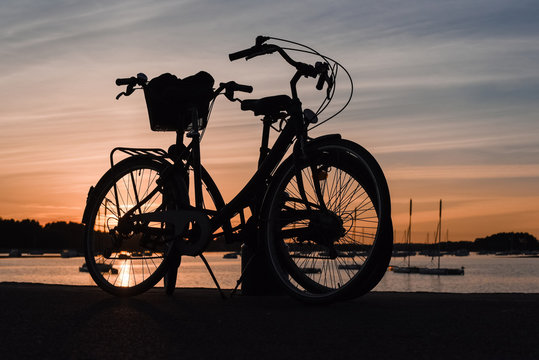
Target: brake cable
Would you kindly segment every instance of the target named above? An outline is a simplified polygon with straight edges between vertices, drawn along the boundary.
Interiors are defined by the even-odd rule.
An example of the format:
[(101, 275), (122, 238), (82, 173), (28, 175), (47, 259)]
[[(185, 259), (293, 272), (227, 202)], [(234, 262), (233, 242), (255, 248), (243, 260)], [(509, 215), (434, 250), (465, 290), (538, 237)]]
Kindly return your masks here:
[(332, 115), (308, 129), (308, 130), (312, 130), (339, 115), (349, 104), (353, 96), (353, 80), (347, 69), (335, 60), (318, 52), (314, 49), (306, 45), (296, 42), (284, 39), (272, 37), (268, 39), (284, 42), (305, 48), (304, 49), (290, 48), (283, 48), (283, 50), (299, 52), (320, 56), (327, 64), (333, 63), (329, 68), (331, 75), (330, 75), (333, 80), (333, 84), (331, 94), (326, 96), (320, 105), (316, 113), (317, 116), (327, 109), (333, 98), (336, 92), (337, 76), (339, 67), (344, 70), (350, 82), (350, 93), (348, 98), (344, 105), (336, 112)]

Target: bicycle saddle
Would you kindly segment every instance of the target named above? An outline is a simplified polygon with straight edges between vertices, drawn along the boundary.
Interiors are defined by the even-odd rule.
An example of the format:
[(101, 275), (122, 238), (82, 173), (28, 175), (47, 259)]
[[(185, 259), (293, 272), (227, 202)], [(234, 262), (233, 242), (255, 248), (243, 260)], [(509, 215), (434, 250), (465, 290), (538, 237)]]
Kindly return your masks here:
[(243, 100), (241, 104), (241, 110), (247, 111), (248, 110), (254, 111), (254, 115), (274, 115), (278, 114), (282, 111), (286, 111), (290, 106), (292, 101), (290, 97), (286, 95), (278, 95), (276, 96), (265, 97), (260, 99), (251, 99)]

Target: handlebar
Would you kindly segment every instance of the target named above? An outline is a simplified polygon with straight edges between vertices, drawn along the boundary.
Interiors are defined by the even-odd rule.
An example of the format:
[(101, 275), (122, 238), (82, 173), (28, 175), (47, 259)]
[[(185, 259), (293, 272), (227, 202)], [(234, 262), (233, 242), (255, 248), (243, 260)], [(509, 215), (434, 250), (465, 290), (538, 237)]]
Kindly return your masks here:
[(327, 62), (322, 63), (318, 61), (315, 66), (314, 66), (293, 60), (286, 52), (284, 49), (277, 45), (271, 44), (264, 44), (271, 37), (259, 36), (256, 39), (255, 45), (247, 49), (242, 50), (229, 54), (230, 61), (234, 61), (243, 58), (247, 60), (262, 55), (278, 52), (283, 58), (287, 62), (297, 70), (296, 74), (291, 81), (292, 95), (297, 98), (297, 92), (295, 88), (297, 82), (301, 76), (310, 77), (314, 78), (319, 77), (316, 87), (318, 90), (322, 90), (325, 82), (328, 86), (328, 94), (330, 93), (333, 85), (333, 79), (328, 75), (329, 65)]
[(136, 83), (137, 79), (135, 77), (132, 77), (128, 78), (120, 78), (116, 79), (115, 83), (117, 86), (130, 85), (136, 85)]
[(257, 36), (254, 46), (248, 49), (243, 50), (233, 53), (229, 54), (230, 61), (234, 61), (243, 58), (249, 59), (257, 56), (271, 53), (277, 50), (278, 47), (274, 45), (264, 45), (265, 42), (271, 38), (264, 36)]
[[(248, 85), (237, 84), (236, 82), (232, 81), (230, 82), (224, 84), (224, 85), (227, 90), (244, 92), (248, 93), (252, 93), (253, 89), (253, 87)], [(223, 83), (220, 84), (223, 85)]]
[[(127, 96), (131, 95), (134, 91), (136, 86), (146, 87), (147, 81), (147, 77), (144, 73), (139, 73), (136, 77), (134, 76), (127, 78), (119, 78), (114, 81), (117, 86), (123, 86), (127, 85), (126, 91), (121, 93), (116, 96), (117, 101), (122, 95)], [(249, 93), (252, 93), (253, 89), (253, 86), (239, 84), (233, 81), (230, 81), (226, 83), (221, 83), (218, 89), (214, 91), (213, 98), (220, 94), (224, 91), (225, 96), (231, 101), (235, 101), (234, 96), (234, 92), (237, 91)]]
[(146, 75), (142, 73), (138, 73), (136, 77), (133, 76), (129, 78), (120, 78), (116, 79), (115, 84), (118, 86), (125, 86), (123, 85), (133, 86), (133, 87), (137, 85), (142, 86), (146, 85), (148, 79)]
[(127, 96), (131, 95), (134, 91), (135, 90), (135, 86), (139, 85), (144, 87), (147, 83), (148, 79), (146, 75), (142, 73), (138, 73), (136, 77), (124, 78), (120, 78), (116, 79), (115, 84), (118, 86), (122, 86), (127, 85), (126, 91), (124, 92), (119, 93), (116, 97), (117, 101), (122, 95)]
[(213, 93), (215, 97), (220, 94), (223, 90), (225, 90), (224, 94), (227, 99), (231, 101), (235, 101), (238, 100), (234, 98), (234, 92), (237, 91), (249, 93), (252, 93), (253, 89), (253, 86), (239, 84), (233, 81), (229, 81), (231, 82), (224, 83), (220, 83), (220, 85), (218, 89)]
[(253, 47), (233, 53), (229, 54), (229, 57), (230, 61), (233, 61), (250, 56), (260, 51), (259, 47), (255, 46), (253, 46)]

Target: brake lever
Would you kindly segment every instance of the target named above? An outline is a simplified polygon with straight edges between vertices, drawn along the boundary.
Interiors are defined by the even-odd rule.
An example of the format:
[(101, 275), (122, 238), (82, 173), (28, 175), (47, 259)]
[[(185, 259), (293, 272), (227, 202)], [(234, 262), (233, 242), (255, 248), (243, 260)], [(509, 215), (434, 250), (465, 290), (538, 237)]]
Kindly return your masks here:
[(327, 77), (326, 80), (328, 86), (327, 87), (327, 99), (330, 99), (331, 97), (331, 92), (333, 88), (334, 82), (333, 83), (333, 78), (329, 77)]
[(228, 88), (226, 88), (224, 95), (229, 101), (234, 102), (238, 100), (239, 99), (234, 98), (234, 93), (236, 92), (232, 89)]
[(135, 90), (134, 85), (128, 85), (125, 92), (123, 92), (119, 93), (116, 97), (116, 100), (120, 100), (119, 99), (122, 95), (126, 96), (130, 96), (134, 91)]
[(261, 45), (270, 39), (270, 37), (266, 36), (264, 36), (260, 35), (256, 37), (255, 44), (257, 46)]
[(324, 62), (325, 63), (317, 62), (315, 65), (315, 67), (319, 73), (319, 78), (315, 88), (318, 90), (322, 90), (325, 82), (326, 84), (327, 82), (327, 94), (326, 96), (329, 100), (331, 93), (331, 92), (333, 85), (334, 85), (333, 80), (329, 75), (328, 77), (329, 64)]

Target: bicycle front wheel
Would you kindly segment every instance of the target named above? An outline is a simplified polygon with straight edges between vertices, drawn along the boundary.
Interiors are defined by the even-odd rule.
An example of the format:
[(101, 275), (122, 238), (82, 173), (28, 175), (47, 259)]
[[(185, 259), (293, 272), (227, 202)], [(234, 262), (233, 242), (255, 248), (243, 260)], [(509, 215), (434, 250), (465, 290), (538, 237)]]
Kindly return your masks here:
[(328, 302), (344, 298), (358, 296), (372, 289), (386, 270), (392, 247), (392, 228), (390, 214), (389, 194), (383, 173), (374, 159), (363, 148), (343, 140), (323, 142), (308, 150), (308, 160), (300, 162), (291, 157), (284, 162), (275, 175), (264, 203), (263, 239), (270, 264), (281, 283), (292, 296), (307, 302)]
[(84, 241), (86, 268), (98, 286), (109, 293), (119, 296), (130, 296), (144, 292), (156, 284), (162, 277), (170, 260), (169, 254), (176, 255), (174, 244), (174, 233), (166, 223), (158, 222), (130, 224), (122, 222), (130, 213), (137, 215), (175, 209), (182, 204), (188, 204), (186, 189), (181, 189), (182, 179), (173, 175), (163, 179), (162, 175), (167, 165), (149, 157), (137, 156), (125, 159), (114, 166), (100, 180), (89, 197), (86, 211), (87, 215)]

